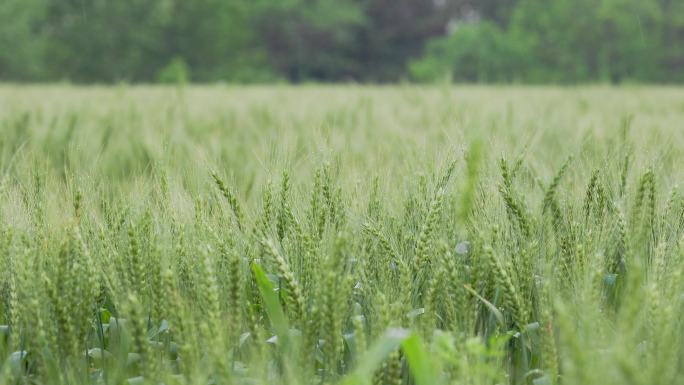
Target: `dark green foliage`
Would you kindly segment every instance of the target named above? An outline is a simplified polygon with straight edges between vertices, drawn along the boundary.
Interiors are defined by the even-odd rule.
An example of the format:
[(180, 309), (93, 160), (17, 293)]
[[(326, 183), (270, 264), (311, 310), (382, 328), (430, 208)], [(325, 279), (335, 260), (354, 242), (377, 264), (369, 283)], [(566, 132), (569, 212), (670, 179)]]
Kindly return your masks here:
[(189, 80), (197, 82), (342, 81), (391, 82), (407, 79), (426, 81), (449, 79), (460, 82), (684, 82), (684, 2), (672, 0), (228, 0), (138, 0), (116, 1), (84, 0), (3, 0), (0, 4), (0, 81), (146, 82), (183, 83)]

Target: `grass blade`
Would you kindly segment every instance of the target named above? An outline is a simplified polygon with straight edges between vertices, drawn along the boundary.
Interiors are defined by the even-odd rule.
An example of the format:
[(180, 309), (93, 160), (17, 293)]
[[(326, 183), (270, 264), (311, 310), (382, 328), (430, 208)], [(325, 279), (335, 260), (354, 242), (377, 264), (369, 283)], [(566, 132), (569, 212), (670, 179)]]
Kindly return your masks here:
[(257, 285), (264, 302), (265, 308), (273, 328), (278, 338), (278, 341), (284, 345), (287, 345), (289, 334), (289, 324), (287, 318), (284, 313), (277, 296), (271, 283), (261, 267), (254, 262), (251, 267), (254, 274)]
[(425, 349), (422, 339), (418, 335), (414, 334), (404, 340), (401, 345), (407, 361), (410, 370), (415, 380), (416, 385), (434, 385), (438, 384), (436, 376), (437, 373), (431, 361), (431, 356)]

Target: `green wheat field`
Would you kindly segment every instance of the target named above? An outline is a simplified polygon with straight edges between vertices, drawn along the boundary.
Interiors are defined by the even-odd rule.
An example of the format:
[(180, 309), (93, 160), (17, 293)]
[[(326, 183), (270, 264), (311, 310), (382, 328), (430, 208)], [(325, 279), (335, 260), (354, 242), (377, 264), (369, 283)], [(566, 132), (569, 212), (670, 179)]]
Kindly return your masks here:
[(85, 87), (4, 85), (0, 87), (0, 384), (130, 385), (149, 384), (218, 385), (222, 384), (529, 385), (684, 384), (684, 190), (678, 186), (684, 176), (684, 88), (646, 87), (304, 86)]

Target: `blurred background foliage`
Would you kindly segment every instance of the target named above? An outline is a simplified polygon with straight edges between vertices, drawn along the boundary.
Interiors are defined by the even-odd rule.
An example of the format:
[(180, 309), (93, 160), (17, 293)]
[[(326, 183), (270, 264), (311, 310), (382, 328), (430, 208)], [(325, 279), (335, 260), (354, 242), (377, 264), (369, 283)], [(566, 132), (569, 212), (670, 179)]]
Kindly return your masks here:
[(562, 83), (589, 82), (645, 82), (676, 83), (684, 81), (684, 1), (678, 0), (1, 0), (0, 5), (0, 81), (143, 82), (310, 82), (368, 82), (429, 81)]

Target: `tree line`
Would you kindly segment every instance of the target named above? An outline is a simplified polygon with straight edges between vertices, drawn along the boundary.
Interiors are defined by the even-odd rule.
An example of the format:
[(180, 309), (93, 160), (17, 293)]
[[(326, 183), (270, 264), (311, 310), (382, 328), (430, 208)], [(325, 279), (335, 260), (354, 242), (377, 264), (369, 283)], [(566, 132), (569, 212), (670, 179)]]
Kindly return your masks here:
[(684, 82), (684, 1), (678, 0), (1, 0), (0, 5), (0, 81), (144, 82), (173, 81), (215, 82), (332, 81), (382, 82), (407, 81), (520, 82), (546, 83), (601, 82)]

